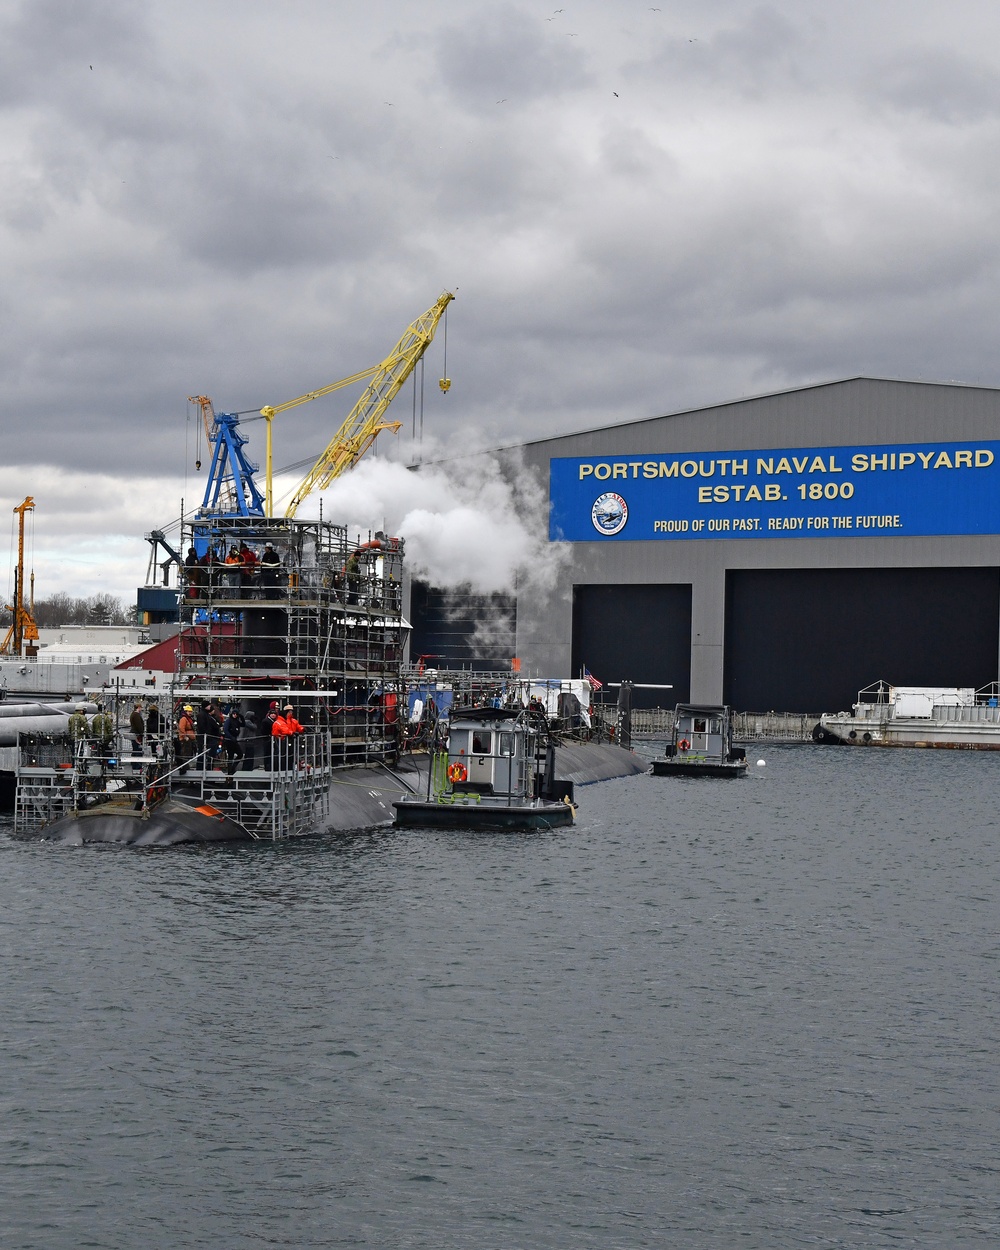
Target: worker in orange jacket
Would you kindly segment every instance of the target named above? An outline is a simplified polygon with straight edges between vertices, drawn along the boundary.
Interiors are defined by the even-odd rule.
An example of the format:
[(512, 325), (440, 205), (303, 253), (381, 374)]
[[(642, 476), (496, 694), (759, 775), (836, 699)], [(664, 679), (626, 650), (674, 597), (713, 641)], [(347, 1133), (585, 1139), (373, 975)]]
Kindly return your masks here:
[(279, 738), (293, 736), (304, 732), (304, 727), (294, 716), (294, 710), (292, 705), (288, 704), (283, 708), (282, 712), (276, 715), (271, 728), (272, 737)]

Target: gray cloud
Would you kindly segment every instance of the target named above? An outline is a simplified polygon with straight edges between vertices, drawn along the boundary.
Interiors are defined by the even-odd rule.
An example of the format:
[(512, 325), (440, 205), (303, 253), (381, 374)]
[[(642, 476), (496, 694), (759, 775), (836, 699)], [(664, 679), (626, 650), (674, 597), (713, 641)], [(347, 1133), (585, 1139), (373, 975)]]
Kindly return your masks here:
[[(282, 401), (376, 362), (445, 286), (459, 291), (449, 320), (449, 396), (437, 392), (442, 342), (428, 356), (424, 427), (446, 441), (499, 442), (640, 417), (775, 387), (865, 372), (1000, 383), (991, 337), (998, 304), (995, 16), (986, 2), (930, 0), (917, 11), (894, 1), (869, 14), (839, 1), (819, 9), (785, 0), (752, 9), (730, 2), (613, 8), (585, 0), (564, 13), (445, 0), (398, 10), (395, 30), (374, 9), (299, 1), (283, 11), (254, 0), (213, 5), (37, 0), (9, 6), (0, 31), (0, 257), (6, 277), (0, 295), (7, 462), (182, 479), (188, 393), (210, 393), (223, 411)], [(280, 464), (318, 454), (355, 396), (341, 394), (283, 417), (275, 433)], [(397, 415), (410, 427), (412, 392), (397, 399)], [(261, 459), (261, 425), (247, 427)]]
[(593, 77), (584, 66), (584, 53), (571, 41), (580, 38), (572, 8), (568, 16), (563, 10), (551, 23), (511, 5), (474, 7), (460, 22), (445, 27), (436, 35), (436, 66), (440, 82), (461, 107), (477, 112), (494, 113), (500, 100), (515, 109), (544, 98), (552, 98), (593, 83)]
[(915, 47), (901, 50), (875, 64), (866, 78), (867, 92), (871, 100), (929, 120), (954, 126), (996, 119), (1000, 113), (1000, 78), (995, 64), (991, 65), (976, 55), (961, 54), (951, 49)]

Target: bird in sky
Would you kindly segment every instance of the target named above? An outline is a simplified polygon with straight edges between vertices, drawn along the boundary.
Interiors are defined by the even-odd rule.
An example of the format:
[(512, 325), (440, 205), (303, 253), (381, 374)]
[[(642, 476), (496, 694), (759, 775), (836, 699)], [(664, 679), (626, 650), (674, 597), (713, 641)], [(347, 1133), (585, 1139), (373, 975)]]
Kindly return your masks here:
[(507, 98), (502, 98), (504, 99), (499, 100), (495, 103), (500, 104), (507, 102)]
[(621, 98), (619, 96), (619, 93), (613, 91), (613, 95), (617, 98)]

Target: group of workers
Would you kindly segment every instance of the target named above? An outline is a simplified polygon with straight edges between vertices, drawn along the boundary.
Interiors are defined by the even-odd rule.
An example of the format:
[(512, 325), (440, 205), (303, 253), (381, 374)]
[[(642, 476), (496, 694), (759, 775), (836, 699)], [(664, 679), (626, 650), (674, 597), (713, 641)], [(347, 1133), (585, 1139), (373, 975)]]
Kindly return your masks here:
[(218, 761), (224, 761), (225, 771), (231, 775), (242, 765), (244, 772), (269, 766), (269, 740), (279, 742), (278, 762), (281, 767), (285, 758), (284, 742), (304, 732), (304, 726), (295, 718), (293, 705), (287, 704), (280, 709), (277, 701), (272, 700), (260, 726), (252, 709), (242, 712), (234, 703), (224, 711), (212, 700), (204, 700), (197, 709), (191, 704), (182, 705), (177, 728), (177, 757), (181, 764), (180, 773), (186, 772), (193, 760), (200, 760), (202, 769), (218, 767)]
[[(73, 740), (90, 739), (110, 745), (115, 737), (115, 721), (100, 704), (92, 719), (88, 721), (86, 704), (80, 703), (68, 719), (68, 733)], [(156, 703), (151, 703), (147, 711), (139, 700), (134, 704), (129, 719), (129, 736), (134, 747), (141, 748), (145, 740), (159, 742), (162, 729), (162, 717)]]
[(265, 598), (276, 599), (281, 597), (283, 585), (287, 585), (287, 577), (283, 583), (281, 558), (271, 543), (267, 543), (261, 555), (245, 542), (231, 544), (227, 552), (224, 542), (219, 548), (209, 546), (200, 558), (195, 547), (189, 547), (184, 563), (188, 599), (203, 598), (206, 591), (222, 597), (234, 599)]
[[(305, 732), (290, 703), (280, 707), (277, 701), (271, 701), (260, 727), (252, 708), (242, 712), (236, 703), (223, 710), (212, 700), (204, 700), (197, 707), (184, 703), (178, 718), (175, 739), (175, 753), (183, 773), (198, 758), (202, 767), (215, 768), (224, 760), (225, 770), (232, 775), (241, 764), (244, 770), (269, 767), (271, 753), (269, 739), (282, 743)], [(89, 721), (86, 704), (78, 704), (68, 720), (68, 733), (72, 740), (90, 742), (98, 755), (109, 756), (115, 749), (117, 732), (114, 718), (101, 706)], [(153, 754), (162, 738), (163, 719), (156, 703), (150, 703), (148, 710), (137, 700), (129, 717), (127, 738), (131, 741), (133, 755), (141, 755), (143, 744)], [(277, 759), (281, 767), (286, 757), (286, 749), (279, 745)]]

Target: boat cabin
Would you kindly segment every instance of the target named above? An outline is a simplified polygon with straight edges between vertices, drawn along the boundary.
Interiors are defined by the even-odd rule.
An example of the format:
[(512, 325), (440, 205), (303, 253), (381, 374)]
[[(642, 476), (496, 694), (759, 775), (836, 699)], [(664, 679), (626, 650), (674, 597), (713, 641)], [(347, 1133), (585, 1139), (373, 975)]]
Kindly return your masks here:
[(536, 735), (525, 722), (523, 712), (502, 708), (453, 708), (450, 725), (448, 760), (448, 779), (455, 793), (471, 793), (527, 799), (532, 794)]
[(655, 775), (681, 774), (688, 775), (732, 776), (744, 775), (747, 768), (744, 749), (733, 747), (730, 709), (726, 706), (677, 704), (671, 742), (665, 746), (663, 759), (653, 761), (652, 770)]

